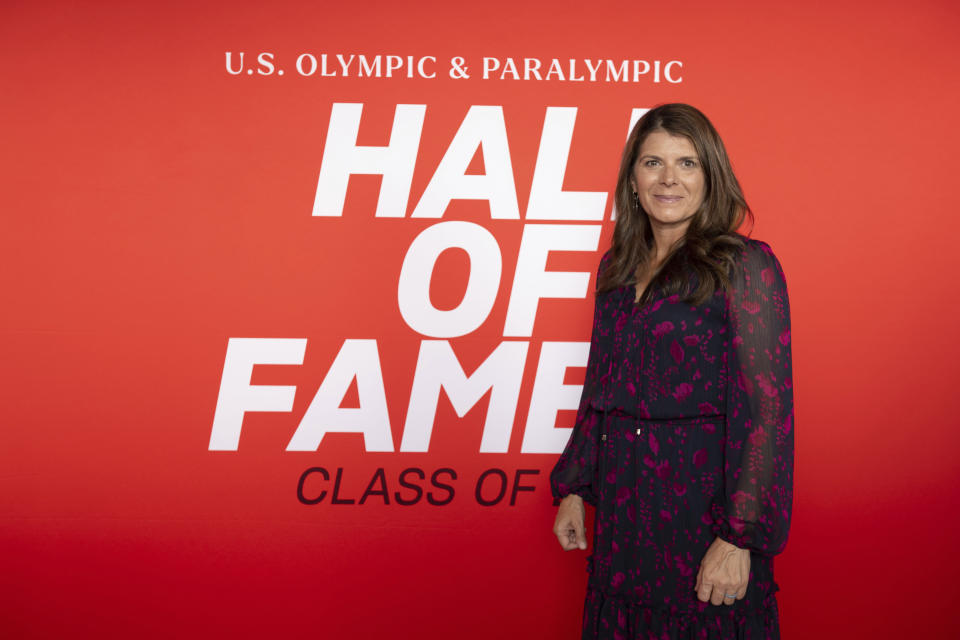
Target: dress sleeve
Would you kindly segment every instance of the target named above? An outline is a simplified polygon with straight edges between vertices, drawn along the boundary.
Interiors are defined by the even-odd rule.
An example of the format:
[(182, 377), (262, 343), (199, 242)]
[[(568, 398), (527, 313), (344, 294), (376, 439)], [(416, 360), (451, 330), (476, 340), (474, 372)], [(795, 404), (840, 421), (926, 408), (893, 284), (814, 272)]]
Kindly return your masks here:
[(737, 546), (768, 556), (781, 553), (787, 541), (792, 507), (794, 444), (790, 317), (786, 284), (780, 264), (767, 244), (749, 240), (742, 257), (734, 270), (728, 295), (729, 338), (726, 416), (727, 430), (724, 447), (724, 489), (712, 505), (712, 533)]
[[(590, 400), (599, 390), (601, 353), (600, 355), (601, 309), (601, 299), (604, 294), (596, 294), (592, 334), (583, 388), (574, 426), (569, 441), (550, 475), (551, 487), (554, 498), (561, 499), (570, 494), (580, 495), (587, 503), (596, 505), (597, 500), (595, 491), (598, 445), (600, 434), (599, 414), (592, 408)], [(607, 263), (608, 258), (606, 254), (601, 261), (598, 271), (598, 278)]]

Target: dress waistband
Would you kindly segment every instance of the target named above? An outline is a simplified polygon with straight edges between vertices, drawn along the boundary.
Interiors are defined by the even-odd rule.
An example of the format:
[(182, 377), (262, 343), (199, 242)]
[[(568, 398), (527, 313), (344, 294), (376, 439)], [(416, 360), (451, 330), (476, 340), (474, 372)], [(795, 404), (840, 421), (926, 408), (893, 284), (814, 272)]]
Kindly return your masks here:
[(603, 418), (624, 419), (640, 423), (651, 424), (666, 424), (670, 425), (677, 424), (708, 422), (721, 420), (725, 420), (725, 415), (721, 414), (710, 414), (697, 416), (679, 417), (647, 418), (641, 418), (620, 409), (612, 409), (608, 410), (596, 410)]

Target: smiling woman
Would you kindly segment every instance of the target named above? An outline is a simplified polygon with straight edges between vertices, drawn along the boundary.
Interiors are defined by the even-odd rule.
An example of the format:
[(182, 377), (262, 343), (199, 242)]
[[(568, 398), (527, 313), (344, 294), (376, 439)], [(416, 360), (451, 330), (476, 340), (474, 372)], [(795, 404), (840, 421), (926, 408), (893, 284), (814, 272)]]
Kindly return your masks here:
[(561, 500), (553, 530), (564, 550), (585, 549), (584, 502), (595, 505), (594, 542), (583, 620), (583, 638), (713, 638), (717, 640), (780, 638), (772, 557), (784, 549), (790, 522), (793, 467), (793, 411), (789, 307), (783, 273), (769, 246), (735, 232), (749, 212), (719, 136), (704, 115), (689, 105), (671, 104), (654, 108), (636, 123), (624, 151), (616, 192), (618, 214), (612, 245), (600, 264), (592, 340), (580, 407), (570, 440), (551, 476), (554, 495)]
[(672, 135), (664, 131), (654, 131), (644, 140), (630, 180), (640, 206), (645, 211), (656, 234), (670, 233), (674, 240), (681, 238), (691, 220), (703, 202), (704, 188), (704, 175), (692, 142), (686, 137)]

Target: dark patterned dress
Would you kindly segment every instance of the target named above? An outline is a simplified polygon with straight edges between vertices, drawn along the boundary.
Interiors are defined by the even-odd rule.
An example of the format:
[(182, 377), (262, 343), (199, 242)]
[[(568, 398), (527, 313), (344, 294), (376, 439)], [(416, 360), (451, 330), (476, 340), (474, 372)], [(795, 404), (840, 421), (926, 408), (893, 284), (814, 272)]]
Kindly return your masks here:
[[(583, 618), (583, 638), (761, 640), (780, 638), (772, 558), (785, 547), (791, 515), (794, 438), (789, 307), (783, 270), (767, 244), (746, 238), (732, 275), (730, 291), (717, 291), (707, 302), (695, 306), (673, 297), (658, 296), (642, 306), (634, 304), (635, 290), (632, 286), (597, 295), (593, 332), (582, 399), (571, 439), (550, 477), (555, 498), (577, 493), (596, 508), (592, 555), (588, 559), (589, 578)], [(699, 602), (694, 589), (701, 559), (716, 536), (751, 552), (751, 570), (746, 596), (731, 606)]]

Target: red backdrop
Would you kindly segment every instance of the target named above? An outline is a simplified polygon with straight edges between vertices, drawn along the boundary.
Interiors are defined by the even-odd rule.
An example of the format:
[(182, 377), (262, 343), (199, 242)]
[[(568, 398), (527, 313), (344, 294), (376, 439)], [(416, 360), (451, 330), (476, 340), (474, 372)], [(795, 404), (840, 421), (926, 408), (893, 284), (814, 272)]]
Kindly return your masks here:
[[(580, 2), (488, 2), (453, 8), (424, 3), (67, 3), (8, 3), (0, 10), (2, 175), (2, 381), (0, 630), (11, 637), (266, 635), (338, 637), (576, 638), (584, 584), (584, 555), (561, 553), (551, 533), (553, 510), (546, 478), (557, 454), (521, 451), (542, 344), (587, 340), (593, 295), (540, 300), (530, 335), (504, 335), (523, 233), (538, 224), (577, 225), (587, 239), (600, 230), (599, 249), (554, 250), (545, 265), (552, 272), (592, 272), (612, 229), (608, 196), (602, 221), (531, 220), (528, 208), (542, 136), (570, 156), (559, 172), (565, 192), (609, 192), (632, 110), (680, 100), (703, 108), (722, 133), (757, 219), (753, 235), (772, 244), (787, 272), (793, 310), (797, 439), (795, 509), (789, 545), (777, 564), (784, 637), (946, 637), (954, 628), (946, 610), (956, 597), (957, 463), (958, 266), (955, 194), (960, 13), (950, 1), (769, 3), (744, 0), (730, 3), (623, 3), (591, 8)], [(466, 374), (475, 371), (502, 343), (527, 350), (506, 452), (480, 451), (490, 394), (461, 411), (441, 392), (427, 452), (400, 450), (419, 353), (428, 340), (446, 340)], [(340, 216), (311, 216), (335, 104), (363, 104), (357, 145), (386, 146), (398, 105), (426, 105), (414, 162), (407, 206), (403, 217), (375, 217), (381, 177), (353, 175)], [(400, 312), (401, 267), (416, 237), (436, 224), (469, 221), (500, 250), (502, 273), (456, 249), (442, 253), (434, 270), (428, 297), (440, 311), (457, 308), (471, 277), (486, 274), (496, 293), (468, 331), (447, 337), (417, 331)], [(312, 451), (286, 449), (346, 339), (375, 341), (392, 451), (368, 451), (371, 441), (356, 433), (328, 433)], [(306, 340), (301, 365), (256, 365), (251, 384), (296, 386), (291, 410), (246, 413), (236, 450), (209, 450), (230, 338)], [(455, 198), (439, 219), (411, 216), (460, 129), (474, 106), (489, 106), (485, 141), (466, 174), (512, 176), (519, 217), (493, 219), (488, 200)], [(425, 57), (424, 76), (358, 77), (297, 73), (296, 59), (306, 52), (334, 67), (335, 55)], [(650, 63), (637, 81), (574, 80), (589, 59)], [(564, 68), (543, 79), (500, 77), (507, 59), (559, 60)], [(549, 106), (577, 108), (572, 138), (543, 134)], [(377, 397), (375, 374), (342, 393), (342, 408), (361, 408)], [(469, 77), (450, 77), (450, 59), (462, 56)], [(499, 72), (483, 80), (483, 57), (498, 59)], [(553, 374), (573, 386), (582, 368)], [(572, 414), (561, 410), (556, 426), (569, 427)]]

